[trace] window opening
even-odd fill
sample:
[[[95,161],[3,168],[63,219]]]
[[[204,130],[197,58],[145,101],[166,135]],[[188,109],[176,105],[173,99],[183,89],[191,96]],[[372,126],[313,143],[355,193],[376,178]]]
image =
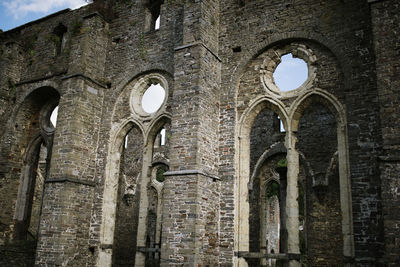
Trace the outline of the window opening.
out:
[[[160,141],[160,145],[163,146],[166,144],[166,130],[164,127],[160,132],[160,137],[161,135]]]
[[[58,106],[56,106],[53,110],[50,116],[50,121],[53,127],[55,128],[57,123],[58,113]]]
[[[152,30],[158,30],[160,27],[160,13],[161,5],[163,4],[164,0],[149,0],[147,4],[147,10],[146,29],[147,31]]]
[[[38,231],[41,209],[41,205],[43,190],[44,182],[46,174],[47,164],[47,149],[42,142],[39,152],[38,156],[37,163],[35,163],[35,167],[32,174],[32,194],[29,205],[30,207],[30,211],[29,226],[27,232],[27,238],[30,239],[36,240],[38,235]]]
[[[159,110],[159,109],[162,105],[164,101],[165,95],[165,90],[158,82],[157,84],[153,84],[149,86],[147,90],[144,93],[142,97],[142,107],[144,111],[150,114],[154,113]]]
[[[125,137],[124,142],[124,148],[126,149],[128,146],[128,133]]]
[[[155,25],[154,29],[157,30],[160,28],[160,14],[155,21]]]
[[[65,41],[65,33],[67,32],[67,28],[61,23],[57,24],[59,25],[53,30],[52,42],[53,41],[56,47],[56,55],[60,55],[63,49]]]
[[[284,127],[283,121],[281,119],[279,115],[278,117],[280,130],[281,133],[287,132],[286,131]]]
[[[273,78],[276,85],[281,91],[290,91],[296,89],[302,85],[308,78],[308,68],[307,63],[303,60],[298,58],[294,58],[292,54],[290,53],[281,57],[281,62],[276,68],[273,74]]]

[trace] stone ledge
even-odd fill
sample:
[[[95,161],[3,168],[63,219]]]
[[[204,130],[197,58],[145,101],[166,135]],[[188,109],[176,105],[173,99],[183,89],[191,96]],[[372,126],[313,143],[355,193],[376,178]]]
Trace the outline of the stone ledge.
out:
[[[193,175],[200,175],[213,179],[215,182],[215,180],[219,180],[221,179],[217,176],[212,175],[205,172],[201,170],[182,170],[178,171],[168,171],[164,173],[164,176],[176,176]]]
[[[200,45],[201,46],[202,46],[208,51],[220,62],[222,62],[222,59],[208,47],[202,42],[198,41],[199,42],[195,42],[188,44],[180,46],[174,48],[174,51],[177,51],[188,48]]]
[[[106,84],[102,84],[102,83],[95,80],[90,77],[87,76],[81,73],[77,73],[75,74],[67,75],[61,78],[61,80],[65,80],[68,79],[78,77],[84,80],[86,80],[95,84],[105,89],[111,87],[111,84],[110,87]]]
[[[95,182],[84,180],[82,180],[74,178],[70,178],[66,177],[67,178],[54,178],[45,180],[45,183],[63,183],[68,182],[78,184],[85,185],[93,187],[96,185]]]

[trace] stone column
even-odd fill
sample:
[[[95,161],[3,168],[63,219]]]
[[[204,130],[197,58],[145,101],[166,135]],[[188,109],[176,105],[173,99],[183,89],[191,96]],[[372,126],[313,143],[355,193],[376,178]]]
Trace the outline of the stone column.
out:
[[[288,235],[286,222],[286,211],[287,183],[287,167],[280,167],[276,168],[276,170],[279,174],[280,184],[279,183],[280,197],[280,201],[279,205],[280,213],[280,247],[279,245],[280,250],[279,253],[286,253],[287,251],[287,245]]]
[[[286,138],[287,148],[287,185],[286,208],[286,225],[288,237],[287,238],[287,254],[300,254],[299,245],[299,211],[297,197],[298,199],[298,185],[299,163],[299,155],[295,147],[297,139],[293,132],[289,132]],[[299,262],[295,260],[289,260],[289,267],[294,267],[301,266]]]

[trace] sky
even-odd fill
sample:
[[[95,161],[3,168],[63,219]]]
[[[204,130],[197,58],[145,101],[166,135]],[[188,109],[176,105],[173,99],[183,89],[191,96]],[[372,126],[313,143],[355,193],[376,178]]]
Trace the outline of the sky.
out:
[[[67,8],[75,9],[87,4],[85,0],[0,0],[0,29],[6,31],[27,23],[31,21],[39,19],[48,15]]]
[[[275,83],[281,91],[289,91],[295,89],[299,87],[307,80],[308,76],[308,69],[307,64],[304,60],[297,58],[293,58],[292,53],[282,56],[281,63],[277,67],[273,75]]]
[[[165,89],[159,84],[152,84],[145,92],[142,98],[142,106],[144,111],[148,113],[153,113],[157,111],[161,106],[162,105],[165,98]]]

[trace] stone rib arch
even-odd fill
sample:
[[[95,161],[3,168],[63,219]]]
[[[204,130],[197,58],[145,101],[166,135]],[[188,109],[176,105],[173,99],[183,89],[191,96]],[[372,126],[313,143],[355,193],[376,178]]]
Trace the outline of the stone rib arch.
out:
[[[167,70],[164,65],[160,64],[154,64],[150,68],[146,66],[142,67],[143,66],[134,66],[134,70],[127,70],[127,73],[121,73],[122,77],[119,81],[117,77],[117,84],[115,87],[116,90],[120,95],[124,89],[130,84],[141,77],[147,75],[147,74],[156,73],[165,77],[168,79],[173,78],[173,72]],[[131,74],[134,73],[133,75]]]
[[[239,126],[238,130],[239,138],[241,138],[245,135],[250,133],[250,128],[259,112],[265,108],[269,108],[278,114],[282,120],[285,128],[289,126],[287,123],[288,119],[288,114],[285,107],[282,102],[276,99],[266,96],[262,96],[257,98],[250,103],[248,107],[243,113],[240,119],[238,124]]]
[[[153,142],[154,142],[154,138],[155,138],[159,130],[161,130],[161,129],[165,123],[170,123],[172,118],[171,114],[167,113],[162,113],[153,119],[146,132],[145,135],[144,143],[147,145],[148,145]]]
[[[315,87],[312,91],[306,92],[302,95],[297,98],[292,104],[290,108],[289,117],[291,124],[291,131],[298,131],[298,124],[304,110],[313,103],[319,102],[327,107],[335,116],[337,123],[344,126],[346,125],[346,117],[345,108],[336,97],[329,93],[323,90]]]
[[[279,142],[280,143],[273,144],[270,148],[266,150],[258,160],[255,166],[248,185],[248,189],[251,190],[253,189],[253,184],[254,180],[259,174],[261,168],[265,161],[269,158],[277,154],[282,153],[286,153],[286,149],[283,143]]]
[[[17,89],[23,93],[19,94],[18,93],[18,97],[16,106],[16,110],[20,109],[19,108],[27,99],[33,92],[41,88],[50,88],[56,92],[61,96],[63,95],[60,84],[54,81],[50,80],[45,80],[40,82],[25,84],[18,84],[16,85]]]
[[[343,255],[346,257],[354,257],[354,243],[352,215],[352,203],[350,173],[347,134],[347,124],[345,107],[341,104],[337,98],[330,94],[320,89],[315,89],[312,91],[308,92],[301,96],[292,104],[289,117],[291,123],[290,127],[292,132],[297,132],[299,124],[299,121],[307,107],[315,103],[320,103],[329,109],[335,117],[337,126],[337,151],[339,167],[340,202],[342,217],[343,251]]]
[[[261,156],[257,162],[253,172],[250,179],[248,187],[251,191],[253,187],[252,185],[255,178],[255,177],[259,175],[259,173],[260,169],[266,160],[271,157],[277,154],[283,153],[287,153],[286,147],[285,147],[283,143],[279,143],[275,144],[265,151],[262,156]],[[299,152],[299,160],[305,171],[311,178],[314,175],[312,170],[303,153]],[[334,157],[337,157],[337,153],[336,151]],[[332,162],[331,165],[333,164]]]
[[[114,234],[116,218],[116,206],[118,186],[119,180],[120,164],[121,150],[125,137],[132,128],[137,127],[142,134],[143,139],[144,135],[143,127],[140,122],[132,119],[127,119],[115,127],[114,127],[110,139],[108,151],[107,160],[105,171],[103,195],[102,210],[102,218],[100,230],[100,243],[101,245],[97,261],[97,266],[111,266],[112,260],[112,246],[114,238]]]

